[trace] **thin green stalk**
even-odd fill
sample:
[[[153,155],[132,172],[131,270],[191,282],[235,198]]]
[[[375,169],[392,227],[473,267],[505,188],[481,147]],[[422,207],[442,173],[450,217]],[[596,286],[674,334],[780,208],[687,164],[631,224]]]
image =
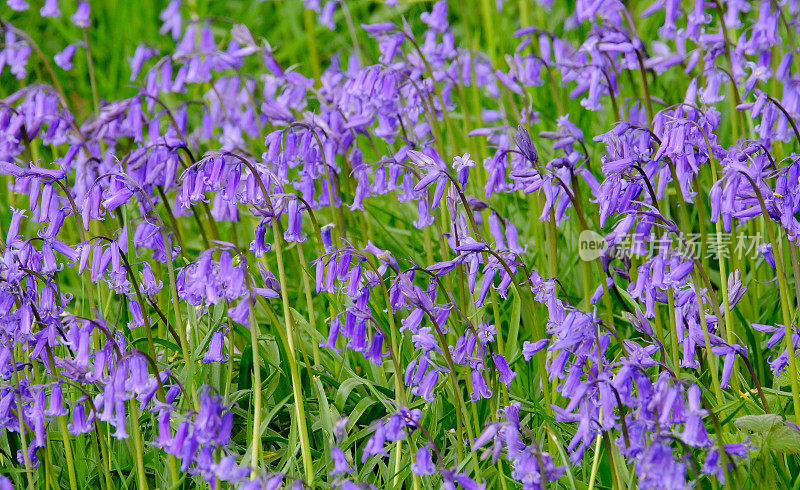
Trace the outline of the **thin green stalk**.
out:
[[[99,443],[102,459],[102,464],[104,477],[108,490],[113,488],[110,470],[110,460],[107,446],[106,439],[102,437],[103,435],[100,422],[95,424],[95,429],[97,433],[97,439]]]
[[[252,470],[251,478],[256,478],[259,474],[259,464],[261,457],[261,437],[260,433],[261,419],[261,390],[260,357],[259,350],[258,335],[259,325],[255,317],[252,302],[248,297],[250,330],[251,334],[251,345],[253,361],[253,386],[252,384],[254,415],[252,439],[251,444],[253,445],[251,462]]]
[[[759,201],[762,211],[763,218],[762,225],[765,228],[771,244],[776,267],[775,269],[778,281],[782,316],[784,324],[785,334],[784,339],[788,353],[789,369],[788,373],[791,384],[795,423],[800,424],[800,388],[798,384],[798,375],[793,338],[792,319],[789,307],[789,292],[783,259],[783,255],[779,247],[779,243],[774,230],[762,195],[758,187],[749,175],[741,173],[750,183]]]
[[[718,248],[717,253],[718,264],[720,275],[720,288],[722,296],[722,312],[724,323],[724,328],[726,341],[732,346],[735,342],[734,335],[732,330],[731,319],[732,314],[729,300],[728,283],[728,274],[726,261],[722,247],[723,240],[721,219],[715,223]],[[712,159],[709,161],[712,171],[712,179],[717,182],[716,161]],[[738,392],[739,384],[738,376],[734,375],[732,379],[733,386]],[[735,359],[734,364],[733,373],[739,373],[736,364],[739,361]],[[701,225],[706,220],[701,219]]]
[[[608,432],[604,432],[602,437],[604,446],[607,454],[609,458],[609,463],[611,467],[612,484],[612,488],[625,488],[622,484],[622,480],[619,474],[619,471],[617,467],[616,460],[614,456],[613,447],[608,436]]]
[[[698,311],[706,349],[706,361],[710,363],[709,369],[710,371],[716,398],[718,405],[722,405],[723,399],[718,370],[718,358],[712,352],[708,327],[706,319],[705,310],[701,293],[700,283],[697,272],[693,272],[692,277],[696,298],[698,305]]]
[[[89,72],[90,83],[91,87],[94,111],[99,114],[99,100],[97,88],[96,79],[93,60],[91,52],[91,46],[88,34],[88,28],[83,28],[83,34],[85,45],[85,50]]]
[[[480,3],[482,26],[485,34],[486,49],[486,53],[489,59],[494,59],[496,40],[494,32],[494,20],[492,14],[492,10],[496,8],[492,4],[491,0],[481,0],[481,5]]]
[[[354,22],[350,13],[349,9],[345,0],[341,0],[341,4],[343,15],[344,15],[347,27],[351,40],[353,50],[358,60],[364,65],[367,63],[363,56],[358,40]]]
[[[226,320],[228,328],[228,354],[229,358],[228,367],[228,371],[224,393],[226,400],[231,391],[233,378],[234,364],[233,359],[235,351],[234,337],[235,333],[231,323],[230,316],[226,315]]]
[[[656,307],[654,323],[655,325],[654,332],[663,354],[666,349],[666,346],[664,342],[663,325],[663,321],[661,317],[661,313],[660,309],[656,303]]]
[[[583,297],[581,303],[585,302],[585,311],[591,311],[591,298],[593,293],[590,281],[590,277],[591,275],[589,266],[589,262],[585,260],[581,260],[581,273],[583,288]],[[605,278],[601,277],[601,281]]]
[[[428,264],[434,264],[433,247],[429,227],[423,227],[423,244],[425,252],[426,259]]]
[[[182,352],[182,356],[187,368],[187,379],[191,387],[191,396],[195,409],[199,408],[198,403],[196,389],[196,383],[193,375],[194,371],[194,364],[190,356],[190,351],[186,331],[186,327],[182,319],[179,297],[177,291],[177,284],[168,236],[165,225],[158,214],[155,214],[159,222],[159,230],[161,234],[164,245],[166,255],[165,260],[167,267],[169,279],[173,313],[180,338],[180,345]]]
[[[134,455],[137,467],[138,487],[141,490],[147,490],[148,486],[144,467],[143,454],[144,449],[138,415],[138,409],[136,405],[136,399],[131,399],[129,403],[130,409],[130,421],[131,419],[134,435]]]
[[[640,51],[636,49],[637,60],[638,58],[639,69],[642,81],[644,93],[644,100],[649,122],[652,123],[654,117],[654,113],[652,105],[651,95],[649,85],[642,55]]]
[[[70,487],[71,490],[77,490],[77,480],[75,475],[75,471],[73,454],[67,428],[66,416],[58,416],[59,431],[65,448],[65,458],[67,462],[67,468]]]
[[[789,308],[789,291],[783,261],[783,257],[773,230],[771,226],[765,224],[773,250],[776,266],[776,274],[778,278],[780,300],[785,332],[784,338],[788,353],[789,367],[788,375],[790,379],[792,391],[793,406],[795,414],[795,423],[800,424],[800,389],[798,386],[798,375],[793,338],[791,315]]]
[[[28,483],[29,490],[33,490],[34,488],[33,472],[28,452],[28,448],[27,439],[25,434],[26,430],[26,425],[23,418],[23,406],[20,390],[19,374],[16,365],[16,361],[12,356],[11,362],[14,380],[16,386],[17,398],[17,407],[15,411],[18,420],[20,440],[22,445],[23,459],[25,467],[25,472]]]
[[[294,403],[300,437],[301,451],[307,482],[312,482],[314,477],[313,464],[311,457],[310,444],[306,422],[302,390],[300,384],[300,376],[295,357],[294,335],[292,330],[291,319],[287,288],[289,284],[285,273],[281,240],[278,230],[277,223],[273,223],[273,248],[275,252],[278,268],[278,278],[281,289],[280,293],[283,309],[285,330],[287,339],[288,349],[287,353],[292,381],[292,386],[295,403]]]
[[[520,27],[525,27],[529,25],[530,19],[530,2],[527,0],[520,0],[519,3]]]
[[[795,317],[800,317],[800,262],[798,262],[798,257],[796,247],[788,238],[785,243],[786,243],[789,250],[790,259],[792,266],[792,272],[794,281],[795,297],[797,308],[795,315]]]
[[[557,277],[558,273],[557,266],[557,234],[555,222],[555,212],[551,207],[549,219],[546,225],[545,230],[546,240],[549,252],[548,255],[548,273],[551,278]]]
[[[315,84],[319,84],[321,74],[319,58],[316,44],[315,25],[313,15],[313,10],[309,9],[304,9],[304,22],[306,33],[306,43],[308,51],[308,58]]]
[[[672,288],[669,288],[667,292],[668,298],[669,315],[671,334],[671,357],[673,365],[673,370],[676,376],[679,376],[680,370],[679,353],[677,329],[677,322],[675,308],[674,292]]]
[[[306,303],[308,310],[309,325],[313,331],[317,331],[315,311],[313,302],[313,298],[307,266],[304,255],[302,243],[297,242],[296,246],[298,254],[298,260],[300,265],[303,287],[305,295]],[[317,365],[321,364],[321,360],[318,342],[312,342],[314,363]]]

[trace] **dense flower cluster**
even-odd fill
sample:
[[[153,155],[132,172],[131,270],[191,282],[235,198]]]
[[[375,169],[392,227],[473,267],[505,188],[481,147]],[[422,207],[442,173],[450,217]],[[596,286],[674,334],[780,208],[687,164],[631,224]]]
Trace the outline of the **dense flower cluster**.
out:
[[[126,464],[140,488],[207,482],[211,488],[386,487],[467,489],[562,486],[668,488],[724,484],[738,486],[759,473],[745,467],[800,448],[797,311],[800,306],[800,157],[792,151],[800,144],[800,75],[795,69],[800,33],[797,2],[656,2],[635,13],[616,0],[579,0],[557,33],[520,24],[514,51],[498,58],[495,45],[467,50],[451,23],[454,6],[439,0],[411,21],[401,16],[359,26],[378,49],[373,60],[357,45],[312,68],[281,63],[273,47],[244,26],[192,15],[176,0],[161,13],[161,34],[174,45],[167,52],[141,43],[129,61],[133,95],[113,101],[94,97],[92,114],[83,113],[58,80],[86,55],[93,87],[95,74],[87,34],[94,24],[88,1],[69,12],[46,0],[40,17],[66,18],[87,41],[67,44],[47,58],[32,33],[4,19],[0,67],[21,82],[0,104],[0,174],[7,185],[0,270],[0,467],[20,469],[0,478],[0,486],[45,487],[54,477],[76,489],[78,449],[97,457],[91,485],[115,489],[114,477]],[[341,22],[356,30],[346,1],[304,1],[309,20],[338,31]],[[488,21],[515,8],[500,1],[482,6]],[[799,467],[796,460],[781,459],[786,484]],[[7,0],[11,13],[32,8],[25,0]],[[594,239],[596,255],[584,256],[584,245]],[[658,18],[657,34],[640,27]]]

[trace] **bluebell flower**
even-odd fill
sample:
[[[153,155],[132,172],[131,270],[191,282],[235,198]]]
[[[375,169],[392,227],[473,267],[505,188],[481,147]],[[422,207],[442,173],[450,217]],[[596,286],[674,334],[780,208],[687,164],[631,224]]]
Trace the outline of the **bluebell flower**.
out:
[[[466,475],[458,472],[456,468],[448,469],[442,468],[440,471],[443,477],[443,488],[447,490],[456,490],[456,484],[465,490],[485,490],[486,486],[485,481],[479,484],[474,480]]]
[[[521,125],[519,124],[515,138],[515,143],[517,148],[520,152],[529,162],[535,166],[538,165],[539,161],[538,153],[528,131]]]
[[[493,392],[486,384],[482,374],[476,370],[472,370],[470,377],[472,384],[472,390],[470,394],[470,398],[474,403],[482,398],[490,398],[493,396]]]
[[[16,11],[24,11],[28,9],[29,5],[26,0],[7,0],[7,5],[11,10]]]
[[[67,415],[69,411],[64,407],[63,396],[63,391],[60,383],[53,385],[50,394],[50,398],[48,408],[44,412],[45,415],[53,417]]]
[[[90,16],[90,7],[87,1],[84,0],[79,3],[75,13],[69,18],[75,26],[82,28],[87,28],[91,25]]]
[[[431,403],[437,395],[433,392],[439,379],[439,372],[435,369],[429,370],[420,384],[412,389],[412,393],[423,398],[426,402]]]
[[[58,0],[45,0],[44,5],[40,9],[40,15],[43,17],[56,17],[60,16],[60,12],[59,7]]]
[[[436,31],[441,32],[445,32],[449,27],[447,20],[447,3],[444,1],[437,1],[430,12],[423,12],[420,16],[422,21]]]
[[[77,400],[72,410],[72,421],[68,425],[69,434],[75,435],[87,433],[93,429],[94,411],[91,411],[88,418],[87,418],[84,406],[84,398]]]
[[[517,375],[517,373],[511,370],[509,366],[508,362],[505,357],[497,353],[493,353],[492,358],[497,369],[499,374],[499,378],[501,382],[505,384],[507,388],[509,388],[513,380]]]
[[[701,408],[701,393],[700,389],[696,384],[689,388],[687,393],[688,403],[686,409],[686,422],[684,430],[679,437],[687,444],[694,447],[701,447],[712,444],[708,438],[702,419],[708,412]]]
[[[647,488],[682,489],[686,487],[686,467],[684,463],[680,463],[675,461],[672,449],[661,442],[655,441],[647,448],[642,459],[637,462],[636,467],[636,471],[639,477],[640,485]]]
[[[203,363],[210,363],[215,362],[220,363],[224,363],[228,361],[228,354],[223,354],[224,346],[224,331],[217,331],[212,334],[208,349],[203,358]]]
[[[436,474],[437,468],[433,463],[429,444],[426,444],[419,448],[416,454],[416,461],[411,464],[411,472],[419,476]]]
[[[373,364],[377,365],[381,365],[382,361],[382,357],[387,354],[383,350],[383,345],[384,337],[381,332],[374,332],[372,340],[369,349],[364,352],[364,357],[370,360]]]
[[[2,475],[0,475],[0,490],[14,490],[12,482],[6,476]]]
[[[336,476],[344,473],[348,474],[353,472],[354,468],[348,464],[345,454],[339,447],[335,446],[331,448],[331,454],[334,464],[334,468],[329,472],[330,476]]]
[[[76,51],[76,46],[73,44],[69,44],[60,52],[55,55],[54,60],[57,66],[58,66],[64,70],[67,71],[71,70],[73,66],[72,61],[74,55]]]

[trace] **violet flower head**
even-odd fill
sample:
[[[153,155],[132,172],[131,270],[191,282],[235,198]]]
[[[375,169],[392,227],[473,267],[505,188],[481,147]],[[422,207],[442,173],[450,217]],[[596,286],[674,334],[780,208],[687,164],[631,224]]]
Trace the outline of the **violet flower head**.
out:
[[[59,7],[59,0],[45,0],[44,5],[40,9],[40,15],[43,17],[59,17],[61,13]]]
[[[470,398],[474,403],[482,398],[491,398],[493,395],[493,391],[486,385],[485,380],[481,372],[473,370],[470,377],[472,384],[472,391],[470,394]]]
[[[422,476],[435,474],[437,469],[432,460],[432,456],[429,444],[425,444],[417,450],[416,461],[411,466],[411,470],[415,475]]]
[[[348,463],[344,452],[338,447],[334,446],[331,450],[331,455],[334,463],[334,467],[331,471],[329,476],[336,476],[342,474],[347,474],[352,473],[355,469]]]
[[[636,470],[642,486],[648,488],[681,489],[685,488],[686,483],[685,479],[686,471],[686,464],[675,461],[673,451],[669,446],[657,441],[651,444],[646,451],[643,458],[636,464]]]
[[[73,24],[80,28],[87,28],[91,25],[90,14],[90,7],[88,1],[82,0],[78,5],[76,11],[70,18]]]
[[[505,357],[497,353],[493,353],[492,358],[499,375],[500,381],[505,384],[507,388],[510,386],[513,380],[518,374],[510,369],[508,362]]]
[[[26,0],[7,0],[7,5],[11,10],[20,12],[28,9],[29,5]]]
[[[539,161],[538,154],[530,135],[526,129],[521,125],[519,124],[515,138],[516,147],[521,154],[534,166],[538,165]]]
[[[203,363],[210,363],[215,362],[220,363],[224,363],[228,361],[228,354],[223,354],[224,344],[224,332],[221,331],[217,331],[212,334],[209,345],[208,350],[203,358]]]
[[[74,55],[76,51],[76,46],[73,44],[69,44],[60,52],[55,55],[54,58],[55,64],[67,72],[73,68],[72,60]]]
[[[336,30],[336,25],[334,21],[334,16],[338,2],[338,0],[328,0],[325,4],[320,13],[318,17],[318,22],[322,25],[326,26],[329,30]]]
[[[432,29],[439,32],[445,32],[449,26],[447,19],[447,15],[448,11],[447,2],[440,0],[434,4],[431,12],[423,12],[420,16],[421,20]]]

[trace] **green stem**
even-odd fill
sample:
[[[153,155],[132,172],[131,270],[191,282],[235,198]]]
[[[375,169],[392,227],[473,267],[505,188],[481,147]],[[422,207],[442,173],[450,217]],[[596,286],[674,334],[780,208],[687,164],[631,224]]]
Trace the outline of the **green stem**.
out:
[[[285,272],[281,240],[278,229],[278,223],[273,223],[272,227],[273,233],[273,242],[278,268],[278,278],[281,289],[280,293],[283,307],[284,323],[288,347],[287,353],[292,381],[292,386],[295,403],[295,411],[300,435],[301,451],[307,482],[314,482],[313,463],[311,457],[310,445],[302,392],[300,384],[300,376],[295,357],[294,335],[293,330],[287,290],[288,283]]]
[[[711,363],[709,367],[718,405],[722,405],[723,399],[718,370],[718,359],[712,352],[708,328],[702,296],[700,292],[700,283],[697,272],[693,272],[692,277],[696,298],[698,305],[698,311],[706,349],[706,360]],[[712,307],[717,306],[712,303]]]
[[[795,415],[795,423],[800,424],[800,387],[798,387],[798,374],[796,361],[790,310],[789,309],[789,292],[783,260],[783,254],[778,247],[779,243],[761,193],[758,187],[749,175],[741,172],[750,183],[759,201],[762,211],[762,223],[767,232],[772,248],[775,261],[779,289],[781,309],[785,332],[784,339],[788,353],[789,369],[788,375],[791,383],[793,404]]]
[[[93,59],[91,53],[91,47],[88,34],[88,29],[83,27],[83,35],[86,46],[85,50],[89,72],[90,81],[94,111],[99,114],[99,98],[97,89],[95,73]]]
[[[253,443],[251,465],[252,463],[252,477],[256,478],[259,473],[258,469],[259,467],[261,448],[261,437],[260,433],[261,419],[261,386],[260,359],[258,337],[258,333],[259,325],[255,317],[253,306],[249,297],[247,298],[249,310],[249,317],[251,337],[251,344],[253,363],[253,383],[252,387],[253,397],[254,416],[252,439],[251,443]]]
[[[609,458],[609,463],[611,467],[612,484],[612,488],[623,488],[623,487],[613,450],[613,446],[612,446],[607,432],[605,432],[602,437],[605,449],[607,454]]]
[[[492,13],[493,6],[491,0],[481,0],[480,9],[481,7],[481,18],[485,35],[486,49],[486,53],[489,59],[494,59],[495,45],[494,23]]]
[[[311,67],[311,71],[317,85],[319,83],[321,74],[319,58],[316,44],[315,25],[313,15],[313,10],[309,9],[304,9],[304,21],[306,33],[306,41],[308,52],[308,59]]]
[[[601,442],[601,436],[598,434],[595,441],[595,449],[593,457],[588,488],[589,490],[593,490],[595,486],[595,482],[597,474],[599,463],[600,446]]]
[[[721,219],[715,223],[717,240],[717,256],[720,275],[720,288],[722,296],[722,313],[724,321],[725,338],[729,345],[733,345],[735,341],[731,323],[731,308],[729,300],[728,283],[728,274],[726,261],[722,247],[723,242],[722,227]],[[712,171],[712,177],[715,183],[717,180],[716,161],[712,159],[709,161]],[[738,392],[739,383],[738,376],[734,375],[732,381],[734,387]],[[738,361],[735,358],[733,372],[738,373],[736,365]],[[701,224],[706,222],[701,219]]]
[[[307,264],[305,260],[302,243],[297,242],[296,246],[298,253],[298,259],[300,266],[303,286],[308,312],[309,324],[313,332],[317,331],[315,311],[313,301],[313,297],[310,284],[309,273],[307,269]],[[312,343],[314,363],[317,365],[321,365],[321,358],[318,343],[315,338]]]
[[[27,478],[29,490],[33,490],[34,488],[33,472],[28,452],[28,446],[25,433],[26,427],[23,417],[23,405],[20,390],[19,374],[16,365],[16,361],[12,356],[11,362],[14,380],[16,386],[17,396],[17,404],[16,413],[18,420],[20,439],[22,445],[23,457],[25,468],[25,473]]]
[[[677,329],[677,322],[675,310],[674,290],[670,287],[667,292],[668,296],[669,319],[670,323],[671,345],[671,355],[673,366],[673,370],[676,376],[679,376],[680,368]]]
[[[67,462],[68,475],[71,490],[77,490],[77,480],[75,474],[75,470],[72,449],[67,429],[66,416],[59,416],[58,419],[60,433],[65,449],[65,458]]]
[[[134,442],[135,452],[134,456],[136,460],[138,481],[138,488],[140,489],[147,490],[148,488],[144,466],[143,458],[144,454],[143,451],[144,449],[142,439],[141,430],[138,417],[138,412],[135,399],[131,399],[129,404],[130,408],[130,416],[134,433]]]

